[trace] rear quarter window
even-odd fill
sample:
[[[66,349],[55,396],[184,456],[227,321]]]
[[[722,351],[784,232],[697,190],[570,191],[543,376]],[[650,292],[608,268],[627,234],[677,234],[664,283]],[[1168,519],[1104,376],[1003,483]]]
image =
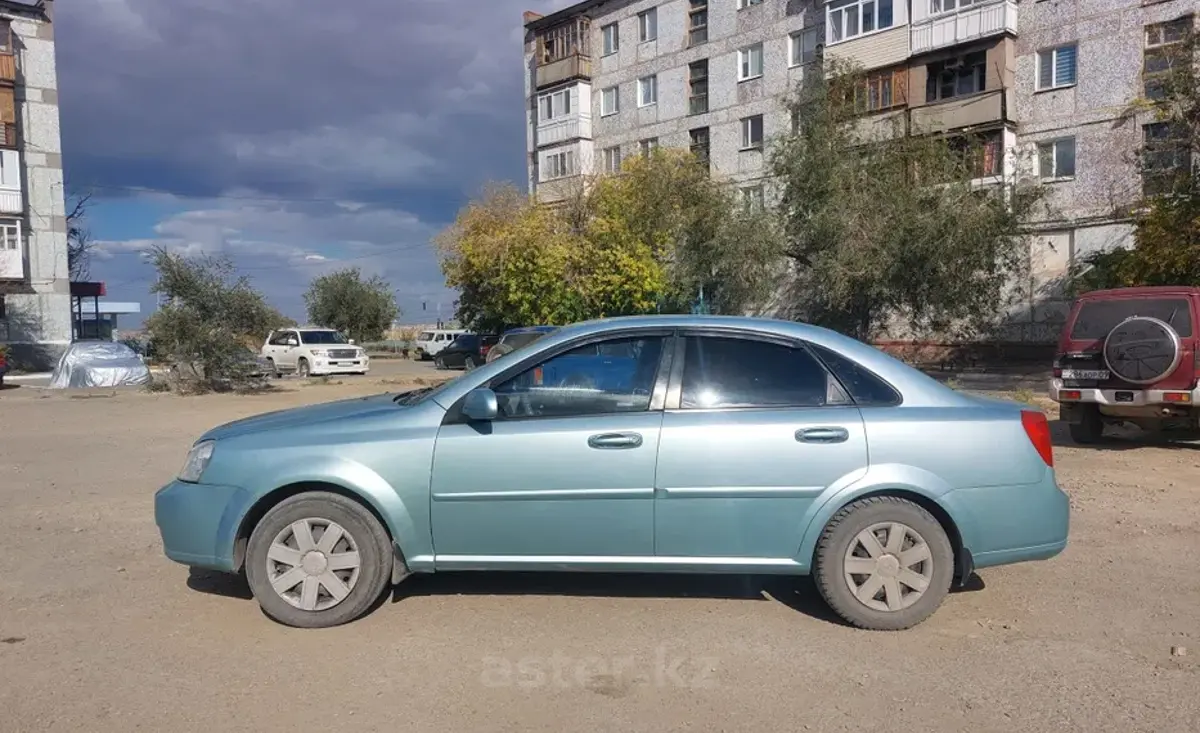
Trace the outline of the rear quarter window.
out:
[[[1126,298],[1111,300],[1085,300],[1080,304],[1071,329],[1070,338],[1074,340],[1097,340],[1105,338],[1120,322],[1135,316],[1156,318],[1170,324],[1181,337],[1192,337],[1193,328],[1190,301],[1185,298]]]
[[[897,390],[881,378],[857,363],[829,349],[811,343],[810,346],[843,386],[857,406],[890,406],[899,405],[903,399]]]

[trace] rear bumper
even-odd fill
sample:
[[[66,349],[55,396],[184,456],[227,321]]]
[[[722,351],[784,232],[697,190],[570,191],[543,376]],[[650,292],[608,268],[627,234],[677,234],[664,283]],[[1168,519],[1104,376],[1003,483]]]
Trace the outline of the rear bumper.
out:
[[[1052,378],[1049,385],[1049,396],[1053,401],[1063,403],[1082,403],[1123,408],[1168,405],[1175,407],[1190,407],[1200,403],[1200,388],[1192,390],[1132,389],[1110,389],[1075,387],[1064,387],[1062,379]],[[1178,395],[1182,393],[1190,396],[1186,402],[1181,402],[1176,399],[1168,400],[1167,395]],[[1078,392],[1080,397],[1065,400],[1061,397],[1064,391]]]
[[[952,491],[942,497],[941,501],[956,521],[964,547],[969,549],[975,569],[1051,558],[1062,552],[1067,545],[1070,521],[1069,498],[1057,485],[1052,471],[1047,471],[1043,481],[1030,485],[969,488]]]

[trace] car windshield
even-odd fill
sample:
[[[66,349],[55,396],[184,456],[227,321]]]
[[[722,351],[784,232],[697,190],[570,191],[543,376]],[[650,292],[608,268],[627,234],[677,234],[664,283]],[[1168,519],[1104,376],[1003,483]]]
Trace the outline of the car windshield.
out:
[[[1121,322],[1131,317],[1138,316],[1157,318],[1172,326],[1181,337],[1190,337],[1192,333],[1192,322],[1188,299],[1180,298],[1159,298],[1155,299],[1133,298],[1085,301],[1079,309],[1069,337],[1075,340],[1092,340],[1103,339]]]
[[[336,331],[328,330],[300,330],[302,344],[347,344],[346,338]]]
[[[433,332],[426,331],[420,333],[417,339],[419,341],[432,341],[434,337]]]

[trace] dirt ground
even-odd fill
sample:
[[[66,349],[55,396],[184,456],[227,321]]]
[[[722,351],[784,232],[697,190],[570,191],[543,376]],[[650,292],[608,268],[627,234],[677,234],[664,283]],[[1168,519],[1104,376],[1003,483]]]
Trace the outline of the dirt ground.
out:
[[[338,380],[261,396],[65,395],[25,387],[0,393],[0,559],[0,731],[269,731],[282,730],[439,731],[944,731],[949,732],[1200,731],[1200,449],[1119,444],[1083,450],[1062,439],[1056,455],[1060,481],[1073,500],[1072,534],[1067,551],[1052,561],[986,570],[972,589],[953,594],[934,618],[906,633],[852,631],[832,620],[808,583],[786,579],[631,576],[441,576],[410,579],[374,614],[350,626],[320,631],[288,630],[265,619],[239,580],[190,572],[164,558],[153,519],[152,493],[176,472],[192,439],[216,424],[266,410],[398,388],[378,379]]]

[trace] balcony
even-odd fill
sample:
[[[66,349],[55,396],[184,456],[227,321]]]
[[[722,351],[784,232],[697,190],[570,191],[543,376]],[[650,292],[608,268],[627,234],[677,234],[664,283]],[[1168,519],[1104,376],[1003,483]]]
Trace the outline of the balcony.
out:
[[[916,12],[911,27],[911,52],[914,56],[934,50],[953,46],[989,36],[1005,33],[1017,34],[1017,5],[1015,0],[992,0],[988,2],[978,2],[956,10],[923,18]],[[917,3],[931,4],[934,0],[916,0]]]
[[[16,69],[15,56],[13,53],[0,51],[0,83],[6,83],[11,84],[15,82],[16,78]]]
[[[576,115],[570,117],[539,123],[536,132],[536,146],[540,147],[579,138],[592,139],[592,121],[590,115]]]
[[[592,64],[590,52],[590,22],[585,18],[577,18],[539,33],[535,39],[535,54],[536,62],[535,85],[539,89],[565,81],[578,78],[590,79],[592,74]]]
[[[3,122],[0,125],[0,148],[7,148],[14,149],[18,147],[18,143],[17,132],[15,123]]]
[[[1011,91],[996,89],[961,97],[957,97],[911,109],[910,118],[913,130],[924,132],[942,132],[962,128],[967,128],[1010,121],[1008,111],[1012,109]]]
[[[15,150],[0,150],[0,213],[7,214],[22,214],[24,210],[20,167],[21,163],[20,154]]]

